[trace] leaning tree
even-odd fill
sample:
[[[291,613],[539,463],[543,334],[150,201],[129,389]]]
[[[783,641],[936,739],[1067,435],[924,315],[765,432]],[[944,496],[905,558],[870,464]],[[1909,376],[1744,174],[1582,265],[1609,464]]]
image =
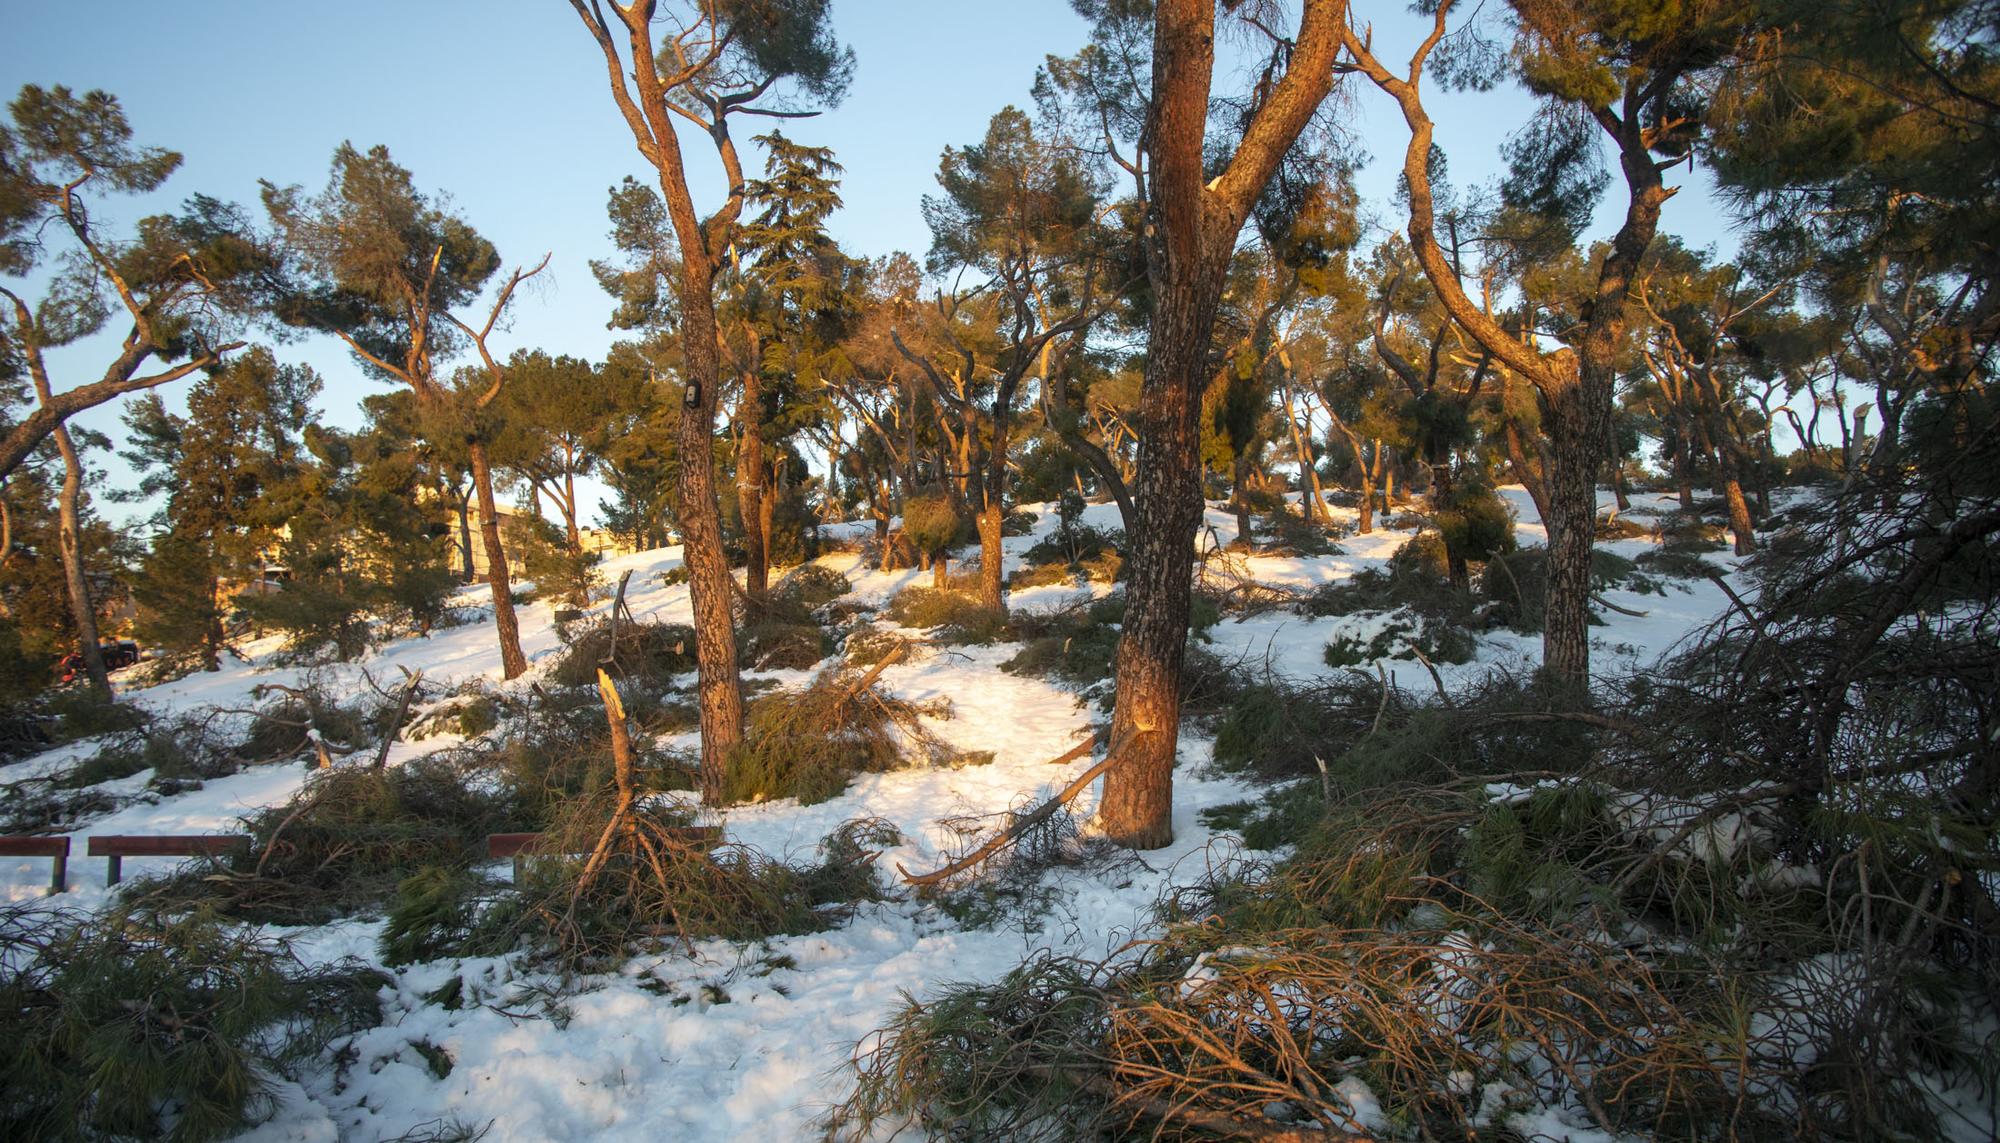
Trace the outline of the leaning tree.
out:
[[[75,442],[64,426],[69,417],[129,393],[149,389],[216,366],[243,342],[224,340],[225,332],[259,295],[273,262],[234,207],[197,195],[177,213],[143,218],[130,236],[114,235],[89,207],[98,192],[143,193],[157,189],[181,163],[178,152],[132,145],[130,127],[116,98],[99,90],[77,96],[66,88],[28,85],[11,105],[12,128],[0,126],[0,275],[16,282],[0,288],[0,357],[21,364],[32,383],[36,404],[25,417],[0,421],[0,480],[52,436],[65,465],[59,545],[87,674],[100,694],[109,693],[79,541],[79,516],[84,474]],[[104,331],[120,309],[131,324],[97,380],[59,391],[46,352]],[[23,280],[51,260],[56,265],[39,300],[29,301]],[[151,373],[140,372],[153,360],[166,366]]]
[[[521,283],[541,272],[550,256],[531,269],[515,269],[496,294],[482,324],[476,328],[452,311],[477,301],[502,262],[494,247],[446,205],[416,190],[409,171],[395,163],[381,145],[363,153],[345,142],[335,150],[329,186],[319,195],[307,196],[301,188],[264,184],[264,202],[289,254],[290,274],[275,303],[276,318],[287,325],[322,330],[342,340],[371,374],[411,389],[430,434],[458,433],[463,439],[477,498],[504,674],[511,679],[526,671],[494,497],[487,410],[502,392],[507,372],[487,343]],[[468,394],[437,376],[437,364],[470,346],[479,355],[481,383]]]
[[[1433,10],[1431,27],[1399,73],[1379,58],[1368,29],[1342,24],[1341,34],[1349,62],[1395,101],[1410,131],[1402,168],[1410,246],[1445,311],[1479,348],[1536,392],[1548,447],[1542,473],[1549,540],[1543,670],[1549,678],[1579,696],[1588,684],[1591,554],[1595,528],[1595,480],[1610,436],[1614,396],[1632,312],[1632,289],[1671,195],[1663,173],[1687,159],[1701,130],[1706,88],[1718,66],[1733,53],[1744,26],[1733,5],[1694,5],[1662,17],[1642,4],[1572,0],[1512,0],[1508,31],[1516,73],[1539,99],[1537,121],[1511,145],[1507,197],[1523,216],[1552,220],[1549,231],[1567,236],[1587,220],[1603,183],[1596,166],[1601,144],[1613,152],[1627,194],[1624,215],[1575,308],[1580,318],[1551,348],[1538,345],[1530,325],[1512,329],[1467,291],[1461,272],[1439,238],[1435,177],[1442,164],[1422,89],[1427,70],[1473,84],[1491,84],[1491,77],[1472,75],[1458,56],[1436,56],[1450,29],[1454,0],[1441,0]],[[1459,51],[1479,42],[1469,26],[1454,33]]]

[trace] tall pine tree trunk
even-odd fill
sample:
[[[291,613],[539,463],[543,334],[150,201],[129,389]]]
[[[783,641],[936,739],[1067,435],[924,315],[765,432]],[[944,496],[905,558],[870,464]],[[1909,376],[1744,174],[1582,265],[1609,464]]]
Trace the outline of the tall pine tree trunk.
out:
[[[64,462],[64,478],[59,498],[59,551],[72,615],[80,643],[80,655],[93,692],[103,701],[111,701],[111,690],[85,571],[80,534],[80,502],[83,480],[83,471],[79,455],[65,425],[59,424],[52,434]]]
[[[604,55],[609,82],[642,155],[655,170],[681,255],[679,290],[685,390],[677,431],[679,520],[690,584],[697,652],[702,796],[711,805],[721,799],[727,767],[743,736],[742,696],[731,607],[732,580],[723,548],[713,460],[713,440],[720,371],[713,280],[742,200],[739,194],[713,220],[714,234],[695,212],[670,101],[676,95],[651,64],[655,57],[652,25],[657,9],[653,0],[635,0],[612,8],[625,33],[634,67],[622,59],[601,8],[576,1],[572,4]],[[727,168],[733,169],[736,154],[720,121],[710,131]],[[636,96],[627,86],[627,75],[636,87]]]
[[[876,490],[871,500],[876,522],[876,534],[879,552],[878,570],[885,572],[894,570],[896,564],[894,547],[891,537],[891,515],[889,507],[892,491],[889,480],[877,477]]]
[[[746,555],[746,593],[755,598],[761,598],[768,589],[769,554],[765,481],[766,477],[762,428],[762,403],[760,369],[752,368],[743,371],[737,417],[741,432],[736,468],[737,495]]]
[[[473,481],[478,502],[482,543],[487,556],[489,584],[493,601],[496,627],[500,646],[504,678],[513,679],[526,672],[527,662],[520,643],[519,628],[511,597],[511,582],[493,490],[492,474],[485,442],[476,438],[467,442]]]
[[[470,523],[470,496],[460,499],[457,508],[459,531],[459,547],[462,558],[462,583],[471,584],[476,580],[476,569],[473,557]]]
[[[1546,526],[1548,536],[1543,669],[1550,678],[1567,687],[1580,688],[1587,685],[1589,651],[1588,638],[1591,555],[1595,531],[1595,475],[1600,462],[1603,430],[1581,381],[1548,392],[1544,417],[1551,450],[1545,472]]]
[[[989,495],[977,521],[981,545],[981,568],[980,597],[981,605],[1004,618],[1006,614],[1004,586],[1004,550],[1003,545],[1005,513],[999,495]]]
[[[221,666],[221,651],[226,642],[224,619],[227,601],[222,580],[218,576],[210,575],[208,583],[209,611],[202,651],[203,670],[211,672],[219,671]],[[208,565],[212,568],[216,565],[212,562]]]
[[[1616,426],[1607,419],[1606,460],[1608,468],[1608,482],[1613,490],[1616,509],[1620,513],[1629,511],[1631,505],[1624,475],[1623,464],[1617,446]]]
[[[732,578],[723,546],[713,458],[713,440],[719,373],[712,270],[706,257],[691,249],[683,262],[681,289],[683,346],[687,385],[677,431],[679,459],[678,502],[696,635],[698,679],[697,697],[701,739],[701,778],[703,802],[712,805],[720,803],[727,769],[743,735],[743,707],[731,604]],[[682,184],[680,196],[668,193],[677,232],[685,237],[701,234]]]
[[[1300,487],[1303,519],[1308,523],[1317,523],[1326,514],[1308,426],[1302,429],[1296,415],[1291,387],[1288,383],[1282,391],[1285,418],[1293,439],[1295,456],[1300,467]]]
[[[1345,4],[1306,0],[1288,70],[1256,111],[1225,171],[1211,180],[1202,161],[1215,50],[1213,0],[1161,0],[1155,5],[1153,89],[1147,129],[1152,143],[1151,196],[1147,272],[1155,300],[1139,406],[1140,440],[1128,566],[1127,608],[1116,661],[1116,705],[1110,739],[1114,762],[1106,773],[1099,820],[1112,841],[1136,848],[1156,848],[1171,843],[1172,780],[1178,741],[1181,675],[1190,611],[1195,538],[1202,516],[1200,442],[1201,396],[1212,368],[1208,360],[1214,322],[1235,240],[1259,195],[1329,90]]]
[[[1005,490],[1007,475],[1007,458],[1011,445],[1011,404],[1014,390],[1012,382],[1002,384],[996,393],[991,413],[991,443],[984,461],[980,489],[982,504],[978,525],[981,544],[981,604],[1004,620],[1007,613],[1004,577]],[[1044,351],[1045,368],[1049,356]]]
[[[1232,460],[1232,510],[1236,518],[1237,528],[1236,544],[1246,549],[1254,547],[1254,530],[1249,507],[1245,494],[1251,468],[1247,455],[1240,452]]]
[[[564,509],[566,540],[571,555],[582,555],[582,542],[578,520],[576,495],[573,470],[566,468],[564,474]]]
[[[1528,454],[1516,421],[1503,413],[1503,438],[1510,471],[1527,492],[1536,509],[1538,520],[1546,526],[1551,513],[1545,477],[1540,465]]]
[[[1180,682],[1191,603],[1193,542],[1202,516],[1199,412],[1206,353],[1219,297],[1219,279],[1211,288],[1208,275],[1191,266],[1185,274],[1169,276],[1154,311],[1141,414],[1144,419],[1134,492],[1135,528],[1128,534],[1127,607],[1117,654],[1116,703],[1111,741],[1122,745],[1125,758],[1107,773],[1101,811],[1104,828],[1114,842],[1144,850],[1171,843],[1171,792],[1181,700]]]
[[[1680,511],[1690,512],[1694,510],[1693,473],[1693,446],[1692,433],[1687,412],[1677,404],[1672,468],[1676,483]]]
[[[1222,259],[1204,257],[1208,247],[1201,156],[1214,54],[1212,7],[1208,0],[1164,0],[1156,6],[1152,127],[1156,150],[1153,178],[1160,231],[1147,255],[1155,299],[1138,414],[1140,429],[1126,572],[1128,603],[1116,656],[1115,705],[1110,742],[1123,756],[1106,774],[1099,815],[1110,840],[1137,849],[1159,848],[1172,842],[1172,772],[1176,756],[1181,699],[1180,680],[1190,613],[1194,539],[1202,516],[1199,421],[1209,347],[1222,284]]]
[[[1743,556],[1756,552],[1754,525],[1742,483],[1742,451],[1731,433],[1731,426],[1722,423],[1718,428],[1716,448],[1721,490],[1726,506],[1736,555]]]

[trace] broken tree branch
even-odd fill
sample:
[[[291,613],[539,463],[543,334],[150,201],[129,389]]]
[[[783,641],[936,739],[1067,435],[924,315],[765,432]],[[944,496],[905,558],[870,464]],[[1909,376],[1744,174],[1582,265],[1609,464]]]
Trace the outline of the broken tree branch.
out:
[[[414,672],[399,665],[399,669],[403,671],[407,681],[403,690],[395,718],[384,730],[379,748],[372,767],[378,771],[384,769],[392,745],[397,739],[414,697],[421,682],[423,673],[421,668]]]
[[[963,857],[929,873],[913,875],[898,862],[896,867],[906,883],[922,888],[936,884],[980,863],[1046,820],[1114,766],[1122,756],[1124,746],[1155,731],[1134,730],[1108,750],[1105,758],[1087,770],[1054,797],[1024,814],[1016,815],[1009,827]]]

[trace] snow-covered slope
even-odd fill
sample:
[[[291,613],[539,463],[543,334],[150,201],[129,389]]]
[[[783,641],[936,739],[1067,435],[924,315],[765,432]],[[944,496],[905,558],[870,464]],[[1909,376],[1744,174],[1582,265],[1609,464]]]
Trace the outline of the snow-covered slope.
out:
[[[450,1123],[488,1129],[487,1140],[805,1138],[819,1109],[843,1095],[849,1051],[908,995],[942,981],[992,978],[1038,946],[1100,955],[1139,929],[1162,890],[1203,870],[1231,841],[1202,824],[1200,810],[1251,796],[1242,781],[1206,774],[1210,743],[1185,734],[1176,786],[1175,845],[1105,870],[1054,873],[1055,908],[1029,928],[966,929],[934,906],[906,898],[868,906],[839,930],[748,945],[705,942],[695,952],[643,957],[560,1002],[562,1019],[538,1018],[538,982],[504,960],[435,963],[399,970],[382,1025],[356,1038],[353,1059],[286,1088],[280,1113],[249,1137],[268,1140],[380,1139]],[[934,648],[884,673],[883,684],[909,699],[949,698],[956,714],[933,728],[951,743],[995,752],[992,765],[863,775],[842,796],[809,808],[785,800],[728,811],[729,838],[781,855],[806,851],[843,819],[886,817],[909,840],[878,858],[886,882],[897,864],[925,869],[963,841],[946,820],[1029,803],[1081,773],[1090,760],[1047,766],[1086,730],[1091,714],[1071,691],[998,670],[1016,646]],[[258,767],[180,795],[130,805],[77,830],[67,905],[93,908],[106,900],[103,863],[82,858],[83,836],[96,833],[186,833],[229,830],[240,815],[287,800],[306,778],[298,766]],[[1654,657],[1721,611],[1727,599],[1711,582],[1672,580],[1663,595],[1609,591],[1607,600],[1644,617],[1609,612],[1593,630],[1596,665],[1608,673]],[[359,663],[322,671],[322,681],[349,690],[420,667],[431,681],[501,680],[491,622],[480,621],[385,645]],[[1213,628],[1213,650],[1297,679],[1324,674],[1328,639],[1359,631],[1356,617],[1316,619],[1278,610]],[[258,683],[297,683],[298,669],[266,666],[272,646],[260,646],[242,663],[128,695],[161,714],[208,706],[246,708]],[[1386,529],[1341,540],[1342,554],[1317,559],[1253,557],[1247,567],[1259,582],[1306,588],[1384,564],[1411,533]],[[678,548],[610,560],[606,579],[632,572],[628,603],[640,620],[688,621],[687,587],[662,587],[660,576],[681,562]],[[372,956],[380,921],[354,920],[288,934],[305,957]],[[1443,667],[1448,684],[1493,667],[1532,665],[1539,642],[1503,632],[1482,637],[1473,663]],[[851,577],[856,601],[878,605],[926,573],[878,573],[839,553],[823,561]],[[13,901],[35,900],[48,880],[45,861],[0,859],[0,891]],[[547,603],[521,611],[523,646],[539,670],[560,647]],[[0,783],[66,766],[90,751],[82,743],[0,769]],[[481,1002],[450,1011],[421,999],[456,974]],[[1524,545],[1543,539],[1530,500],[1517,488],[1504,489]],[[1035,588],[1012,595],[1015,608],[1051,607],[1094,589]],[[1400,686],[1428,690],[1433,683],[1421,664],[1390,660],[1383,665]],[[1234,516],[1211,507],[1204,545],[1233,539]],[[395,744],[392,765],[454,742],[454,738]],[[173,859],[127,859],[127,877],[172,867]],[[416,1044],[444,1050],[454,1063],[441,1079]],[[1114,527],[1114,507],[1091,507],[1085,521]],[[1037,538],[1055,527],[1055,514],[1038,505]],[[1630,556],[1651,542],[1641,538],[1606,545]],[[1637,510],[1666,511],[1668,498],[1640,497]],[[148,778],[140,773],[111,788],[135,794]],[[1012,562],[1037,537],[1008,540]],[[802,672],[772,672],[781,683],[802,680]],[[481,588],[460,601],[477,609]]]

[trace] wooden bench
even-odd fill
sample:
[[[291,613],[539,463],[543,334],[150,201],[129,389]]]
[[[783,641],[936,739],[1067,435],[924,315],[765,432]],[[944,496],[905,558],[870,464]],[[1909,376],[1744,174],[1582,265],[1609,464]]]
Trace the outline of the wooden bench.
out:
[[[122,876],[122,861],[123,857],[156,856],[217,856],[240,847],[247,848],[252,840],[248,835],[101,835],[88,837],[87,855],[93,857],[105,857],[107,861],[106,886],[114,886],[120,883]]]
[[[63,892],[66,887],[67,862],[72,840],[66,836],[0,836],[0,857],[48,857],[53,859],[53,870],[48,894],[53,895]]]
[[[525,859],[530,856],[556,854],[562,851],[544,847],[545,834],[537,833],[498,833],[487,837],[487,857],[495,859],[505,857],[512,858],[515,883],[522,883],[525,878]],[[721,843],[724,831],[718,826],[687,826],[665,830],[669,837],[686,845],[706,851]],[[572,856],[588,853],[588,849],[573,850]]]

